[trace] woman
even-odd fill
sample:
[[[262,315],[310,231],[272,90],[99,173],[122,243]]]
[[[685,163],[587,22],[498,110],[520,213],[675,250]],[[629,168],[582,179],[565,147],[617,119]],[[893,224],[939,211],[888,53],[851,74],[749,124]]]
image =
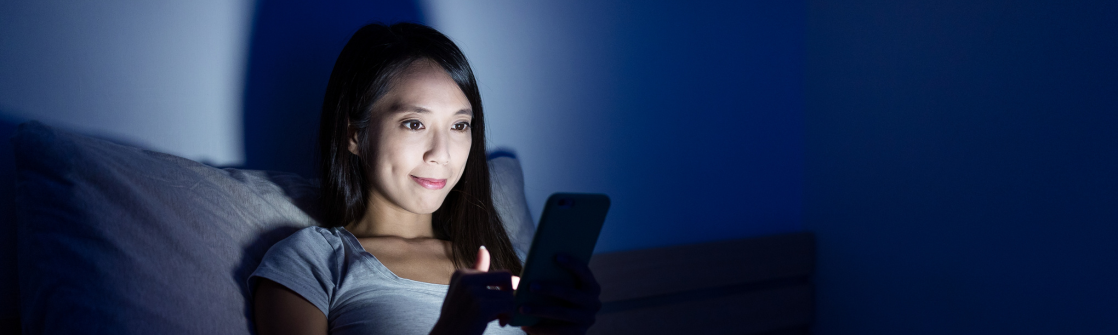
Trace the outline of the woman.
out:
[[[546,303],[524,306],[520,312],[546,319],[534,327],[503,327],[513,311],[513,289],[522,266],[492,205],[485,151],[482,105],[474,77],[462,52],[443,34],[422,25],[402,23],[389,26],[371,24],[357,31],[341,52],[330,77],[322,112],[319,138],[324,214],[323,227],[305,228],[272,247],[250,279],[254,295],[255,323],[259,334],[503,334],[507,333],[558,334],[585,333],[600,306],[598,286],[587,266],[568,256],[556,260],[579,280],[576,286],[524,283],[553,299]]]

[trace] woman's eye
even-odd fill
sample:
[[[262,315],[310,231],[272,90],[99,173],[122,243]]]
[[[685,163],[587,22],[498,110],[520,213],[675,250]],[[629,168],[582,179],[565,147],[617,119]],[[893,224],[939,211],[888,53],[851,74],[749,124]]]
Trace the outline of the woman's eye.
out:
[[[464,131],[469,129],[470,128],[470,124],[466,122],[462,122],[453,125],[452,130],[460,131]]]
[[[413,130],[418,130],[423,129],[423,125],[421,122],[414,120],[408,120],[410,121],[405,121],[404,120],[403,125],[406,129]]]

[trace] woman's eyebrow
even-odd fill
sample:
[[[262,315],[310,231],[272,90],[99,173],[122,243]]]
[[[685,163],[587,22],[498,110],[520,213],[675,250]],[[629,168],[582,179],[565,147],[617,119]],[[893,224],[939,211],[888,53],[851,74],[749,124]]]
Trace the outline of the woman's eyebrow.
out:
[[[431,111],[423,107],[406,105],[407,106],[398,106],[395,108],[393,108],[393,114],[406,113],[413,112],[422,114],[431,113]],[[455,112],[455,115],[467,115],[472,117],[473,113],[471,108],[465,108]]]

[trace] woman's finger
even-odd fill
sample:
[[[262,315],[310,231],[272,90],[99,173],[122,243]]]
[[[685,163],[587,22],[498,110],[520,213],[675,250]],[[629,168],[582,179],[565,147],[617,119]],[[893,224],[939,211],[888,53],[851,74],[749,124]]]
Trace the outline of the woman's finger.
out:
[[[478,286],[482,287],[496,285],[507,288],[507,287],[511,287],[511,274],[505,271],[501,271],[483,272],[476,269],[460,269],[455,272],[457,275],[458,281],[467,286]],[[455,277],[452,276],[453,281]]]
[[[538,295],[565,302],[571,305],[579,307],[596,313],[600,309],[601,304],[597,297],[587,292],[575,289],[567,286],[539,283],[531,283],[528,289],[532,292]]]
[[[505,271],[482,272],[475,269],[461,269],[456,271],[452,278],[451,285],[456,285],[471,292],[477,297],[496,298],[512,297],[512,275]]]
[[[483,244],[478,250],[477,259],[475,263],[474,269],[479,271],[486,272],[489,270],[490,262],[490,255],[488,251]]]
[[[529,334],[539,334],[543,335],[558,334],[582,334],[586,333],[586,328],[575,325],[549,326],[551,327],[536,325],[534,326],[522,326],[521,329]]]
[[[568,322],[581,325],[592,325],[595,321],[594,313],[588,313],[582,310],[548,305],[528,304],[523,304],[520,308],[520,313],[544,318]]]
[[[600,294],[600,288],[588,266],[577,259],[565,253],[558,253],[555,257],[555,261],[562,267],[574,273],[578,282],[578,286],[596,296]]]
[[[500,289],[492,289],[483,287],[474,290],[474,296],[475,296],[486,301],[506,302],[513,303],[513,291],[506,288],[508,287],[501,287],[497,285],[493,285],[494,288],[500,287]],[[512,304],[508,310],[512,311]]]

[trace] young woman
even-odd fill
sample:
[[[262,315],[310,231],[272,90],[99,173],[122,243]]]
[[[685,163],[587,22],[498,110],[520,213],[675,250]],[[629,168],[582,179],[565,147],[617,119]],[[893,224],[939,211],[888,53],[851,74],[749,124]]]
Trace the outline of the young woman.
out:
[[[273,246],[250,278],[256,327],[260,335],[287,334],[582,334],[594,321],[594,315],[600,307],[598,285],[586,264],[562,255],[555,261],[580,280],[576,286],[524,283],[553,299],[546,303],[524,306],[520,312],[545,318],[538,326],[519,328],[504,326],[513,310],[513,289],[522,266],[492,205],[485,147],[483,111],[475,79],[463,53],[447,38],[430,27],[404,23],[389,26],[369,25],[356,32],[341,52],[330,77],[323,106],[319,138],[324,215],[322,226],[303,229]]]

